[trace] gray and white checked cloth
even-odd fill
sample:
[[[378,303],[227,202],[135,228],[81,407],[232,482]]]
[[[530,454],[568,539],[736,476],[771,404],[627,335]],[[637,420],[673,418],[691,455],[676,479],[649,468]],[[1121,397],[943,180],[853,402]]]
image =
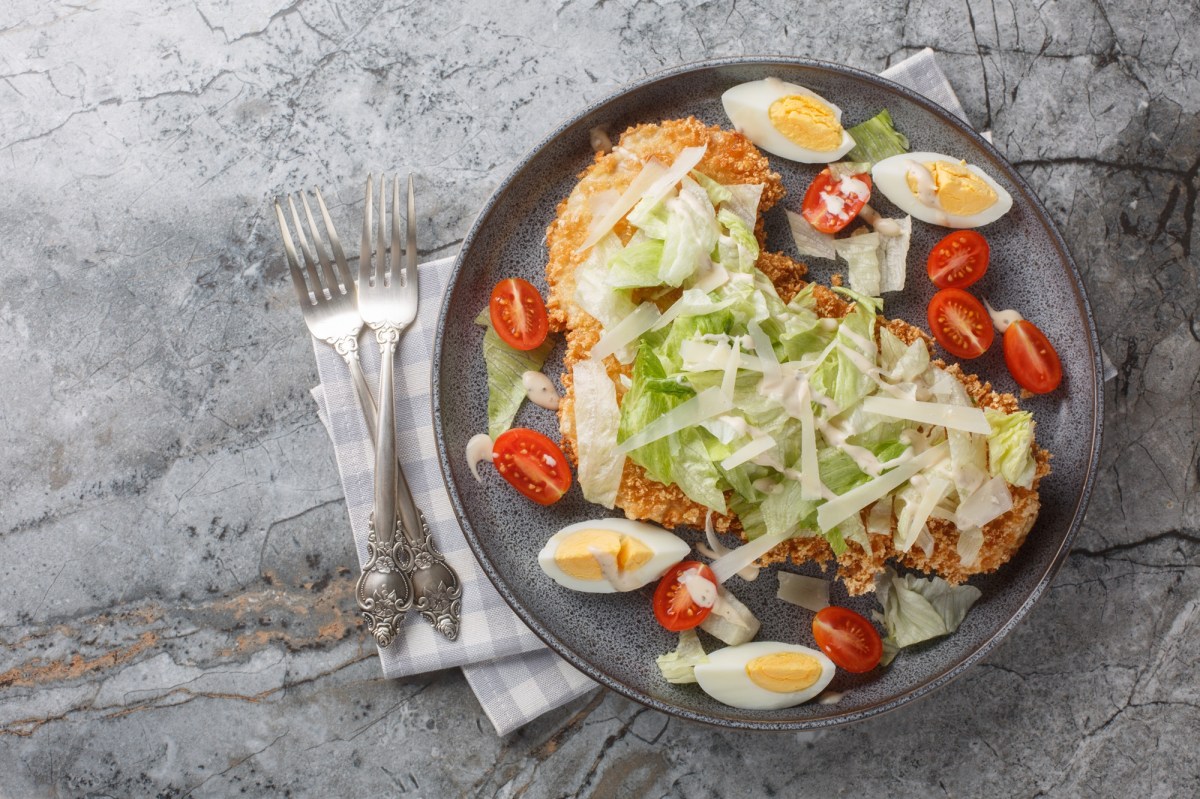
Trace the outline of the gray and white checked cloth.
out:
[[[463,617],[459,639],[453,643],[436,634],[428,624],[413,615],[390,647],[379,652],[385,677],[398,677],[459,666],[498,733],[503,735],[597,686],[551,651],[518,620],[479,568],[454,517],[438,464],[432,429],[430,382],[433,335],[453,258],[446,258],[421,265],[420,315],[402,338],[397,357],[397,450],[418,506],[424,511],[436,541],[463,582]],[[321,383],[312,392],[335,449],[360,563],[366,563],[367,522],[373,499],[373,452],[345,364],[329,345],[313,340]],[[953,89],[928,48],[885,70],[881,75],[920,93],[962,118],[966,116]],[[360,348],[365,373],[377,376],[380,355],[368,335]]]

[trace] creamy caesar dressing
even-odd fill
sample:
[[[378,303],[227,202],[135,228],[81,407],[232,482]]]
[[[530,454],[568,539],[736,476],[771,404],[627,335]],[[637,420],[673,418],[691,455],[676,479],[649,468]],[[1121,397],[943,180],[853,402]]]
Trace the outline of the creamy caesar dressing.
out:
[[[873,227],[876,232],[883,236],[890,237],[897,237],[903,234],[903,230],[897,220],[881,217],[879,213],[872,207],[868,204],[863,206],[859,215],[863,220]]]
[[[560,402],[560,396],[550,378],[540,372],[531,370],[523,373],[522,380],[529,400],[540,407],[550,410],[558,410]]]
[[[996,310],[986,299],[985,304],[987,308],[988,312],[997,331],[1003,335],[1011,325],[1024,320],[1023,316],[1015,310],[1010,309],[1002,310]]]
[[[711,608],[717,601],[717,586],[710,580],[700,575],[698,569],[689,569],[681,574],[678,579],[680,584],[688,591],[693,603],[700,607]]]
[[[465,449],[465,454],[470,471],[477,481],[482,481],[477,469],[478,464],[483,461],[491,462],[493,458],[493,440],[486,433],[480,433],[469,439]]]

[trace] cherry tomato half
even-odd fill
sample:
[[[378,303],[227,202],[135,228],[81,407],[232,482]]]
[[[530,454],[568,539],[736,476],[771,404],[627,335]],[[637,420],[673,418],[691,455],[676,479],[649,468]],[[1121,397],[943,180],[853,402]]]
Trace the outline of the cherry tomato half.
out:
[[[662,626],[671,631],[680,631],[694,628],[703,622],[712,610],[711,606],[702,606],[696,603],[688,589],[679,579],[686,572],[694,570],[697,577],[711,582],[715,593],[717,586],[715,575],[707,565],[694,561],[684,561],[671,568],[661,580],[656,589],[653,600],[653,610],[657,619]]]
[[[1003,335],[1003,351],[1009,371],[1021,387],[1035,394],[1043,394],[1055,390],[1062,380],[1062,367],[1057,353],[1041,330],[1028,320],[1020,320],[1010,325]]]
[[[877,666],[882,656],[882,639],[872,623],[860,614],[843,607],[829,606],[824,608],[815,615],[812,623],[813,635],[818,646],[838,667],[853,673],[861,673],[869,671]]]
[[[952,232],[937,243],[930,252],[927,262],[927,273],[932,282],[939,288],[965,288],[973,284],[983,277],[988,268],[990,249],[986,239],[976,231],[964,229]]]
[[[969,293],[957,288],[945,288],[936,293],[929,304],[927,316],[931,331],[939,344],[954,356],[966,359],[980,357],[991,345],[994,338],[993,324],[983,305]]]
[[[513,428],[501,434],[495,441],[493,448],[493,464],[502,477],[528,498],[542,505],[551,505],[564,495],[571,485],[571,473],[566,458],[559,447],[551,440],[539,432],[523,428]]]
[[[490,298],[489,307],[492,326],[505,343],[518,350],[531,350],[542,344],[548,333],[548,318],[544,302],[540,294],[532,284],[520,278],[508,278],[499,282],[494,288]]]
[[[857,216],[870,197],[872,182],[869,174],[864,173],[848,178],[835,177],[827,167],[816,176],[805,194],[802,205],[802,216],[817,230],[824,233],[834,233],[843,229]],[[865,184],[866,194],[861,193]]]

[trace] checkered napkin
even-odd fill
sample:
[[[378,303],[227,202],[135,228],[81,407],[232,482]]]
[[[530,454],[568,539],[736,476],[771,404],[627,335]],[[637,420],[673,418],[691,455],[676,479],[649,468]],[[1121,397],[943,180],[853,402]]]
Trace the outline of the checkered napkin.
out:
[[[412,613],[392,645],[379,653],[386,677],[399,677],[450,667],[462,667],[468,682],[499,734],[505,734],[594,688],[595,684],[541,644],[501,599],[472,556],[452,512],[438,465],[432,429],[430,386],[432,341],[442,297],[451,268],[451,257],[420,266],[420,315],[401,339],[397,358],[396,399],[397,451],[417,505],[424,511],[435,540],[463,583],[463,616],[459,639],[451,643]],[[373,451],[345,364],[329,345],[313,340],[321,384],[312,390],[321,418],[332,440],[345,494],[360,564],[366,562],[367,521],[373,504]],[[965,114],[954,92],[928,48],[885,70],[881,75],[921,93],[965,120]],[[364,335],[360,349],[365,374],[375,377],[379,370],[378,348]]]

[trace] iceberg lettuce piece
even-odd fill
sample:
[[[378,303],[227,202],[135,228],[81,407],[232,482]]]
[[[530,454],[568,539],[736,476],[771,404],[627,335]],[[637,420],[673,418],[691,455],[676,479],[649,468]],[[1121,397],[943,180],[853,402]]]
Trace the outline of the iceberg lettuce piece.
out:
[[[889,566],[876,580],[876,592],[884,613],[875,615],[884,625],[888,633],[885,643],[884,665],[890,661],[898,649],[952,633],[958,628],[970,608],[982,596],[979,589],[969,585],[952,586],[941,577],[921,578],[911,575],[899,575]]]
[[[664,245],[662,241],[647,237],[635,237],[629,244],[613,255],[608,263],[609,271],[607,281],[609,286],[615,289],[624,289],[657,286],[661,284],[660,271]]]
[[[674,684],[688,684],[697,682],[694,673],[694,666],[709,662],[697,632],[693,629],[681,631],[677,648],[671,652],[660,656],[655,660],[665,680]]]
[[[610,509],[614,507],[626,458],[613,455],[616,447],[620,417],[614,386],[602,362],[585,358],[573,366],[575,400],[574,415],[578,460],[577,477],[585,499]]]
[[[853,235],[848,238],[835,240],[834,245],[837,256],[846,262],[850,287],[855,291],[875,298],[881,294],[882,284],[880,249],[880,237],[877,232],[858,235]]]
[[[992,476],[1001,475],[1009,484],[1027,488],[1032,487],[1036,466],[1032,448],[1035,424],[1031,412],[1019,411],[1009,414],[986,408],[985,413],[992,430],[987,439],[990,472]]]
[[[519,351],[504,343],[491,325],[489,309],[485,307],[475,320],[476,324],[486,328],[482,348],[488,380],[488,434],[494,439],[509,429],[527,393],[522,374],[527,371],[540,371],[555,343],[550,337],[535,349],[527,351]]]

